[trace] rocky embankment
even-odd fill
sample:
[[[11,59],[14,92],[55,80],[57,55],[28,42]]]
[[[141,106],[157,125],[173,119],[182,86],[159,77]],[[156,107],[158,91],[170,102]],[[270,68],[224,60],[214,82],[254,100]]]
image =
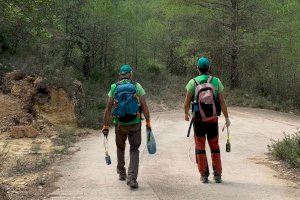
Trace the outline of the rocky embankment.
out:
[[[0,199],[25,199],[29,196],[34,194],[42,193],[43,188],[53,177],[53,173],[49,168],[53,162],[55,162],[59,156],[65,154],[70,148],[78,135],[83,135],[88,133],[76,127],[75,100],[68,95],[62,88],[56,88],[48,85],[46,80],[40,77],[29,76],[18,71],[14,71],[1,76],[0,87]]]

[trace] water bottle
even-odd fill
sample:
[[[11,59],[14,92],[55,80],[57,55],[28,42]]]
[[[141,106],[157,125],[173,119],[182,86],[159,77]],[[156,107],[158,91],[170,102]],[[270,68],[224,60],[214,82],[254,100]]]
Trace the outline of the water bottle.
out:
[[[156,142],[153,134],[151,130],[147,130],[147,149],[149,154],[155,154],[156,152]]]

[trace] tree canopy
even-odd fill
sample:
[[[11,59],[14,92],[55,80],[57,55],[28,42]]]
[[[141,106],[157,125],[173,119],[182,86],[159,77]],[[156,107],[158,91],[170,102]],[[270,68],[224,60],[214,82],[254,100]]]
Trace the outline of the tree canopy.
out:
[[[137,72],[142,74],[153,73],[157,75],[163,72],[185,78],[193,75],[193,67],[200,55],[207,56],[212,62],[212,73],[219,75],[225,84],[231,88],[240,88],[253,91],[257,94],[280,101],[287,101],[299,108],[300,96],[300,2],[295,0],[195,0],[70,0],[0,0],[0,64],[13,66],[32,73],[41,73],[50,77],[58,76],[63,79],[65,74],[77,79],[98,84],[104,84],[106,88],[116,75],[118,66],[125,63],[131,64]]]

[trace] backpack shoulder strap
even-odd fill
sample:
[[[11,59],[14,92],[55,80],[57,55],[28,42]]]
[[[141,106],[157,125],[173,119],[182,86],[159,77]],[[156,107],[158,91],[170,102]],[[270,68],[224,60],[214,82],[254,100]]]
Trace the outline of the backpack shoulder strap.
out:
[[[118,86],[122,84],[120,82],[116,82],[115,84],[116,86],[112,92],[112,94],[115,94],[116,91]]]
[[[208,81],[207,79],[207,83],[211,83],[213,78],[213,76],[209,76]]]
[[[128,78],[124,78],[114,84],[118,85],[117,86],[124,84],[123,81],[125,80],[129,80],[130,82],[131,83],[135,85],[137,83],[131,80],[133,79]]]
[[[137,83],[138,82],[131,81],[131,83],[135,86],[136,92],[137,93],[138,92]]]
[[[122,80],[118,82],[120,85],[123,80],[129,80],[130,82],[131,83],[136,86],[137,82],[134,81],[130,78],[123,78]]]
[[[193,79],[197,87],[199,84],[199,83],[195,78]]]

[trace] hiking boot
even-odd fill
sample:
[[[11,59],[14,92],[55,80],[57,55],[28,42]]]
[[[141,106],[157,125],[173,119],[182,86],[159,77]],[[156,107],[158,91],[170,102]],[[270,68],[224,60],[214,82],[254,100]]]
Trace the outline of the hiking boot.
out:
[[[134,179],[130,179],[132,180],[127,181],[127,185],[131,187],[133,189],[139,188],[138,187],[138,182]]]
[[[222,183],[221,175],[214,175],[214,179],[216,183]]]
[[[202,183],[208,183],[208,176],[201,176],[201,178],[200,178]]]
[[[121,181],[125,181],[127,179],[127,175],[125,174],[119,174],[119,180]]]

